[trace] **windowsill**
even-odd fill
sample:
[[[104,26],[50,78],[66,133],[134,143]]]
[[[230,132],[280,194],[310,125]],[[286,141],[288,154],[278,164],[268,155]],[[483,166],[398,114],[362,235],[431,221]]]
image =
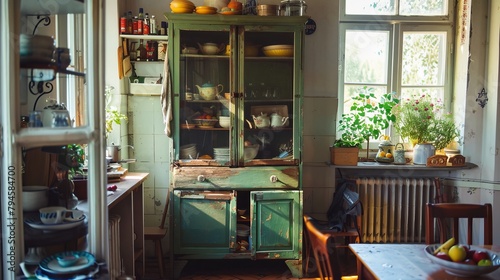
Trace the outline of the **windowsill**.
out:
[[[434,171],[449,171],[456,170],[471,169],[479,167],[475,164],[467,162],[464,166],[453,166],[433,167],[429,167],[425,165],[421,165],[407,164],[403,165],[387,164],[375,162],[358,162],[357,166],[349,166],[331,165],[330,163],[326,163],[330,166],[341,169],[368,169],[391,170],[411,170]]]

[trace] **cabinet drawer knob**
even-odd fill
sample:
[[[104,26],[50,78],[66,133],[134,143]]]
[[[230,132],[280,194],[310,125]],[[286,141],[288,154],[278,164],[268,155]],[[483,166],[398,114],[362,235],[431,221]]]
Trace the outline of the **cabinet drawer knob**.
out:
[[[278,181],[278,177],[275,175],[271,175],[270,178],[270,180],[272,183],[276,183]]]
[[[197,180],[197,181],[202,182],[204,182],[206,179],[204,175],[198,175]]]

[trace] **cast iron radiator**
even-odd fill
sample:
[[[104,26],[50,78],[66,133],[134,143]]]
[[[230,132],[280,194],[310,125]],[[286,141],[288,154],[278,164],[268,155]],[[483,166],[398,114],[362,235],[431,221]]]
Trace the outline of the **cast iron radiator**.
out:
[[[434,185],[436,179],[432,178],[356,178],[357,191],[360,195],[360,199],[363,205],[363,210],[361,232],[363,242],[372,243],[425,243],[425,204],[428,202],[434,202],[436,197],[436,189]]]

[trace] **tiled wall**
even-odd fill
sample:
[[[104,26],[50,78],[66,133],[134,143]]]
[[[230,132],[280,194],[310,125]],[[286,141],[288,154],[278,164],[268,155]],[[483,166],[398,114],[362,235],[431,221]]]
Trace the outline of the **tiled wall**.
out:
[[[144,211],[145,215],[144,220],[145,226],[156,226],[160,224],[162,212],[165,204],[169,185],[169,151],[170,140],[164,133],[164,125],[162,120],[162,116],[159,96],[128,96],[128,124],[129,136],[126,136],[129,144],[134,146],[134,150],[129,150],[129,157],[137,159],[137,162],[128,165],[129,171],[144,172],[150,173],[144,184]],[[147,242],[146,247],[148,254],[153,254],[154,250],[151,242]]]

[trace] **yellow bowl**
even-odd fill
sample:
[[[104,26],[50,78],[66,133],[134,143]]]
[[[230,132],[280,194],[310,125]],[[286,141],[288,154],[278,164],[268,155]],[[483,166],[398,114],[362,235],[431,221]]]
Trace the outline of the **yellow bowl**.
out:
[[[271,45],[262,48],[263,52],[265,56],[274,57],[292,57],[294,52],[293,45]]]

